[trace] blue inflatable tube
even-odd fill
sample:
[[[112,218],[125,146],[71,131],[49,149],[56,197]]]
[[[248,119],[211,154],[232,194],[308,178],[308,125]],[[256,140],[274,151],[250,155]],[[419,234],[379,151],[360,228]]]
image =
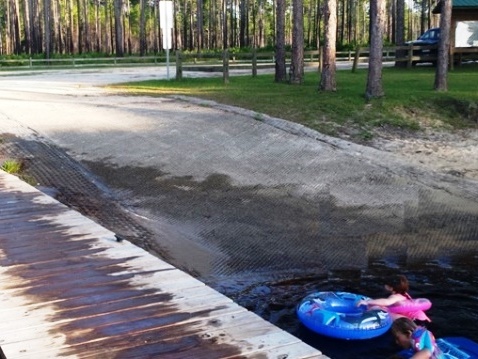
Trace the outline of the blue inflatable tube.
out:
[[[436,339],[437,345],[442,350],[445,359],[478,359],[478,343],[475,342],[467,338],[461,337],[446,337]],[[405,359],[410,358],[416,353],[412,350],[404,350],[399,353],[400,357]]]
[[[392,320],[390,314],[385,310],[378,308],[367,310],[366,306],[357,307],[357,301],[371,299],[364,296],[346,292],[318,292],[306,296],[298,305],[296,310],[299,320],[309,329],[319,334],[335,338],[356,340],[357,339],[369,339],[382,335],[391,328]]]

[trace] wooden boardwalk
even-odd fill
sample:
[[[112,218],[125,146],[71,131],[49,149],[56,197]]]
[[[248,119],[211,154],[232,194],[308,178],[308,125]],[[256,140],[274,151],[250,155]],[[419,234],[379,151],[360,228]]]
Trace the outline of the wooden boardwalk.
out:
[[[328,358],[315,349],[236,304],[226,297],[190,276],[126,241],[117,242],[112,232],[72,210],[15,177],[0,170],[0,324],[0,345],[7,359],[84,358],[176,358],[181,359],[250,358],[261,359]]]

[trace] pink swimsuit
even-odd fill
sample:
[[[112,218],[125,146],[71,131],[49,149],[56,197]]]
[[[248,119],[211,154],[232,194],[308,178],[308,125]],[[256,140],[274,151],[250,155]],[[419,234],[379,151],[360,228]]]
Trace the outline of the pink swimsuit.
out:
[[[426,315],[424,311],[420,310],[416,310],[414,311],[406,312],[401,314],[413,320],[426,321],[431,322],[431,319]],[[410,300],[413,298],[407,293],[403,294],[401,294],[405,299],[403,300]]]

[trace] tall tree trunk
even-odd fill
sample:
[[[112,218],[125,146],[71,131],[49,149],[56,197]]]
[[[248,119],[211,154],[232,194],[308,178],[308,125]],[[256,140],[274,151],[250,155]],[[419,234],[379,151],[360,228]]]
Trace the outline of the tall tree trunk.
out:
[[[370,49],[369,60],[368,75],[365,96],[367,100],[382,97],[384,94],[382,86],[382,70],[383,36],[383,32],[385,12],[385,0],[371,0],[370,7]]]
[[[32,53],[31,44],[31,32],[30,13],[31,11],[28,0],[24,0],[23,5],[24,7],[23,16],[24,32],[25,46],[24,50],[26,54],[30,54]]]
[[[427,22],[428,24],[427,15],[427,6],[428,0],[421,0],[420,5],[420,33],[424,33],[427,29]]]
[[[55,2],[53,18],[54,18],[55,29],[54,34],[56,52],[63,54],[65,53],[64,28],[64,23],[62,14],[64,11],[62,7],[62,2],[57,1],[59,2]]]
[[[252,16],[252,46],[253,48],[257,48],[258,46],[257,30],[256,23],[258,26],[257,21],[257,16],[256,18],[257,11],[256,4],[254,0],[252,0],[253,2],[251,18]]]
[[[395,37],[394,35],[396,45],[402,46],[405,42],[405,0],[396,0],[396,8],[395,33]]]
[[[245,32],[244,37],[245,35],[245,46],[246,46],[250,47],[251,45],[252,36],[251,35],[251,31],[250,26],[251,28],[250,21],[250,10],[253,6],[253,0],[244,0],[245,6],[244,12],[245,11],[244,21],[246,25]]]
[[[100,0],[96,0],[94,1],[95,9],[95,36],[94,40],[95,46],[95,51],[99,53],[100,52],[102,51],[101,47],[102,29],[100,21],[101,12],[100,11],[100,4],[101,6]],[[105,7],[107,6],[105,3]]]
[[[50,34],[51,32],[50,39],[50,49],[51,53],[61,53],[59,50],[59,40],[60,40],[58,32],[58,28],[60,23],[59,18],[59,10],[58,8],[60,5],[58,1],[50,1]]]
[[[4,48],[6,54],[11,54],[12,52],[11,39],[11,18],[10,1],[6,1],[5,18],[5,38],[4,36],[5,42]]]
[[[182,15],[182,20],[181,27],[182,31],[181,42],[185,49],[187,49],[188,45],[187,39],[188,33],[188,15],[187,17],[188,9],[188,1],[184,0],[183,4]]]
[[[264,3],[260,0],[258,10],[259,14],[258,27],[258,34],[257,47],[261,47],[265,46],[265,37],[264,32],[265,34],[264,23]]]
[[[197,0],[196,21],[196,47],[198,52],[200,52],[204,47],[204,41],[203,37],[204,31],[204,25],[203,27],[204,20],[203,9],[204,3],[203,5],[203,0]]]
[[[139,35],[139,48],[140,56],[144,56],[147,50],[146,37],[146,13],[147,1],[145,0],[140,0],[140,14]]]
[[[82,1],[80,0],[76,0],[77,8],[77,14],[78,32],[77,30],[78,38],[78,42],[77,40],[78,46],[78,53],[81,54],[83,53],[84,45],[84,29],[83,20],[81,14],[81,9]]]
[[[240,19],[239,28],[239,44],[240,48],[243,48],[248,45],[248,40],[247,42],[248,35],[246,31],[247,27],[247,11],[248,7],[246,3],[246,0],[239,0]]]
[[[405,43],[405,0],[396,0],[396,18],[395,25],[396,23],[395,32],[395,44],[398,46],[403,46]],[[407,50],[399,50],[395,53],[397,58],[401,58],[405,57]],[[396,67],[406,67],[406,61],[397,61],[395,64]]]
[[[339,4],[340,4],[341,11],[340,12],[340,34],[339,41],[340,45],[343,45],[344,43],[344,38],[345,14],[345,0],[341,0]]]
[[[312,19],[313,15],[312,16],[314,5],[312,0],[306,8],[306,13],[304,14],[306,21],[307,25],[306,30],[304,28],[304,33],[305,43],[307,47],[310,47],[312,43],[312,39],[311,39],[313,23]]]
[[[73,0],[67,0],[68,21],[67,36],[67,47],[70,54],[72,54],[76,53],[76,37],[77,29],[74,22],[73,11]]]
[[[51,13],[50,9],[51,5],[51,0],[43,0],[43,4],[44,26],[44,49],[45,57],[46,59],[50,59],[51,51],[51,37]]]
[[[229,15],[229,37],[230,35],[229,43],[229,47],[234,47],[236,46],[235,37],[235,31],[236,33],[235,24],[235,13],[234,0],[229,0],[230,4]]]
[[[88,0],[84,0],[83,5],[83,14],[84,20],[83,24],[84,28],[84,41],[86,52],[90,52],[91,50],[91,40],[89,22],[89,2]]]
[[[321,29],[320,25],[322,16],[322,13],[321,8],[322,10],[321,4],[321,0],[317,0],[316,13],[316,18],[314,23],[315,29],[314,33],[315,33],[316,44],[316,48],[319,49],[320,49],[320,41]]]
[[[176,15],[179,11],[177,8],[179,1],[177,4],[173,1],[173,15],[174,23],[173,34],[172,38],[175,39],[175,40],[172,45],[174,49],[183,49],[183,44],[182,39],[181,28],[179,22]]]
[[[39,5],[39,2],[35,0],[30,0],[29,7],[31,10],[30,16],[30,21],[32,33],[32,53],[42,53],[42,37],[40,31]]]
[[[129,0],[124,3],[127,4],[128,8],[127,10],[123,12],[123,26],[124,32],[123,36],[124,40],[124,44],[125,52],[130,55],[131,55],[133,51],[132,34],[131,36],[132,31],[131,26],[131,12],[129,8]],[[134,51],[139,51],[139,44],[137,44],[137,49]]]
[[[0,22],[0,55],[5,55],[7,54],[6,51],[3,34],[4,34],[3,26],[3,22],[1,20]]]
[[[104,2],[104,21],[102,24],[103,29],[102,32],[102,36],[100,39],[100,45],[101,51],[107,54],[110,54],[111,44],[111,36],[110,36],[112,29],[112,21],[110,1],[108,0]]]
[[[450,39],[452,4],[452,0],[441,0],[440,30],[440,38],[438,52],[437,65],[436,69],[434,89],[437,91],[448,91],[447,79],[449,60]]]
[[[115,17],[114,4],[114,0],[108,0],[108,5],[107,7],[108,11],[108,15],[109,35],[109,53],[114,53],[115,51],[116,36],[115,35]]]
[[[394,34],[393,30],[394,26],[394,22],[395,16],[392,16],[392,14],[395,14],[395,1],[391,1],[386,8],[386,13],[389,16],[385,16],[385,22],[386,24],[384,30],[384,40],[389,42],[393,42]]]
[[[322,64],[322,69],[319,89],[325,91],[336,91],[336,44],[337,22],[337,4],[336,0],[326,0],[325,7],[323,12],[325,33],[324,40]]]
[[[427,29],[434,27],[433,25],[432,27],[432,19],[433,15],[432,11],[433,9],[433,5],[432,1],[434,0],[428,0],[427,17]]]
[[[286,82],[286,62],[285,39],[285,0],[276,0],[276,28],[275,35],[276,33],[275,46],[275,82]]]
[[[226,0],[222,0],[222,15],[221,22],[223,33],[223,40],[222,38],[223,44],[223,49],[227,49],[228,47],[228,31],[227,12],[227,2]]]
[[[303,5],[303,0],[293,0],[293,24],[292,47],[292,55],[290,71],[290,84],[300,84],[303,82],[304,70],[304,38]]]
[[[154,40],[153,38],[154,43],[153,48],[154,53],[157,54],[160,50],[160,44],[159,40],[161,35],[160,31],[159,16],[159,1],[154,2],[154,17],[153,26],[154,32],[153,30],[154,36]],[[172,23],[171,26],[172,28]]]
[[[348,1],[347,18],[347,40],[349,44],[352,43],[353,29],[354,13],[355,15],[354,9],[355,3],[352,1]]]
[[[114,4],[115,30],[115,46],[116,56],[120,57],[124,57],[124,38],[123,19],[122,15],[123,7],[123,0],[114,0]]]
[[[193,51],[195,47],[195,42],[194,44],[195,38],[193,22],[194,24],[194,13],[192,1],[191,2],[189,9],[190,9],[189,14],[189,19],[188,24],[189,32],[188,41],[189,45],[188,47],[190,51]]]
[[[11,25],[12,27],[11,36],[13,36],[12,42],[13,46],[13,51],[15,54],[19,54],[22,52],[21,45],[20,22],[20,18],[19,5],[18,0],[12,0],[11,5]]]
[[[216,27],[216,18],[214,15],[216,12],[216,1],[211,1],[209,2],[210,6],[208,14],[207,43],[207,49],[211,49],[216,47],[216,40],[217,38],[215,29]]]

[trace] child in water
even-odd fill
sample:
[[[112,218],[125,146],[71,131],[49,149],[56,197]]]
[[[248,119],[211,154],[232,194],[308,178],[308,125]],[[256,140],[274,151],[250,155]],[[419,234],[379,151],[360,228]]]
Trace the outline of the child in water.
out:
[[[394,321],[391,328],[392,333],[394,336],[397,344],[401,346],[405,350],[399,353],[397,357],[409,359],[445,359],[445,356],[436,344],[433,334],[425,328],[417,325],[410,318],[402,317]]]
[[[375,306],[386,307],[398,304],[403,301],[412,299],[408,293],[409,285],[407,278],[403,275],[396,275],[389,278],[385,283],[385,287],[386,291],[390,292],[390,296],[386,298],[381,298],[369,300],[362,300],[357,303],[357,306],[365,305],[369,306]],[[430,318],[421,310],[415,310],[409,312],[400,314],[392,313],[391,314],[392,319],[395,320],[402,317],[406,317],[413,320],[426,321],[431,322]]]

